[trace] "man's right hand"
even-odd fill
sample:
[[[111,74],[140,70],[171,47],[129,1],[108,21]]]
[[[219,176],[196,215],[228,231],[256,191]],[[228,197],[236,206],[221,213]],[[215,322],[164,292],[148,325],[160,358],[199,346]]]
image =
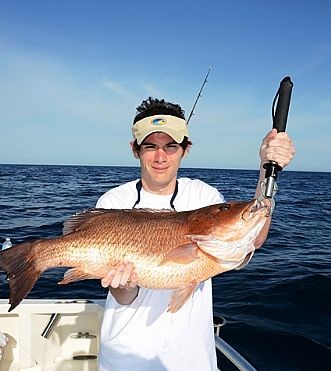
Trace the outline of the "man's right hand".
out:
[[[106,288],[108,287],[114,297],[118,303],[123,305],[127,305],[131,304],[133,300],[137,297],[139,289],[137,285],[138,281],[137,275],[134,269],[134,265],[132,263],[120,264],[116,269],[111,270],[105,277],[101,279],[101,285]]]

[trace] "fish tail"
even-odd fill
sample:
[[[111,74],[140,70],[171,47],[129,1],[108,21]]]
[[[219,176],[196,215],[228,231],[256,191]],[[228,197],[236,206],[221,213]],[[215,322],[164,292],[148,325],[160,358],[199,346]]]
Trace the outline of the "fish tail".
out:
[[[41,275],[42,271],[38,270],[36,266],[36,262],[33,256],[33,242],[26,242],[0,252],[0,270],[7,272],[7,280],[9,281],[10,293],[9,303],[11,304],[9,312],[13,310],[27,295]]]

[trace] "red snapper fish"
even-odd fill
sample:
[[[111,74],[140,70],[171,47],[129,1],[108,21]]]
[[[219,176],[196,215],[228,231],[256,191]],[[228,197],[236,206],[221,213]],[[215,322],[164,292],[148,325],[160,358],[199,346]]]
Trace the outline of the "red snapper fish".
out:
[[[211,277],[232,269],[238,269],[248,262],[254,251],[254,241],[261,230],[269,213],[268,207],[258,200],[246,202],[231,202],[213,205],[190,211],[181,212],[137,209],[129,210],[107,209],[91,209],[75,215],[64,223],[63,236],[47,239],[25,242],[0,252],[0,269],[6,271],[10,286],[9,311],[13,310],[28,294],[42,273],[48,269],[56,267],[71,267],[64,275],[61,284],[87,279],[103,278],[111,270],[126,262],[133,262],[140,287],[155,289],[174,289],[168,308],[172,312],[176,312],[194,292],[199,283]]]

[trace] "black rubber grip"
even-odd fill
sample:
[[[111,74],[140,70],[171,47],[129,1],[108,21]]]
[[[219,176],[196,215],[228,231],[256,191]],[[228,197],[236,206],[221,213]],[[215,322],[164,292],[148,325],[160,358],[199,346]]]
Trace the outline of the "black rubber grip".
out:
[[[273,111],[273,128],[276,128],[278,132],[285,132],[290,103],[293,84],[289,76],[286,76],[281,82],[273,104],[274,108],[277,99],[277,104],[275,112]]]

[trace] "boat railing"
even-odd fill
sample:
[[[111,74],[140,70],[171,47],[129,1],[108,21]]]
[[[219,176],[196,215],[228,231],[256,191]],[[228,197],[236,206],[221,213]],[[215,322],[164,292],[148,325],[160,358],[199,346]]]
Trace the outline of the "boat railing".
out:
[[[224,356],[234,365],[241,371],[257,371],[247,360],[219,336],[221,327],[226,324],[226,320],[222,317],[214,315],[214,330],[215,346],[218,351]]]

